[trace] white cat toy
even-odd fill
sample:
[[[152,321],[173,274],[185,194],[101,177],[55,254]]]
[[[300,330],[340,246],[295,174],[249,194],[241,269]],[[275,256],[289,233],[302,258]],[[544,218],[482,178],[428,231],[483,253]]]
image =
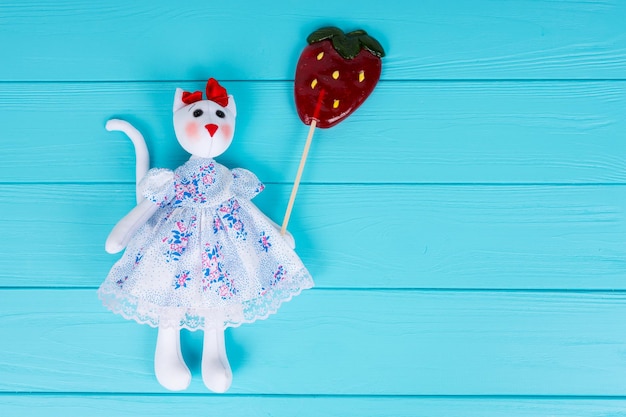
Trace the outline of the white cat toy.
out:
[[[173,108],[174,129],[178,142],[192,157],[175,171],[149,168],[148,150],[143,137],[130,123],[117,119],[109,120],[105,128],[126,133],[134,144],[137,161],[137,206],[117,223],[107,238],[105,249],[110,253],[125,252],[112,268],[98,292],[105,306],[126,318],[158,328],[154,367],[158,382],[165,388],[175,391],[186,389],[191,382],[191,374],[182,357],[180,343],[180,329],[203,330],[202,379],[207,388],[215,392],[224,392],[231,386],[232,374],[226,353],[224,338],[224,329],[261,319],[275,312],[283,302],[313,286],[312,278],[294,251],[292,235],[281,236],[278,226],[262,213],[250,200],[264,188],[253,173],[244,169],[228,169],[212,159],[226,151],[233,139],[236,114],[235,101],[217,81],[211,78],[207,82],[205,100],[199,91],[191,93],[176,89]]]

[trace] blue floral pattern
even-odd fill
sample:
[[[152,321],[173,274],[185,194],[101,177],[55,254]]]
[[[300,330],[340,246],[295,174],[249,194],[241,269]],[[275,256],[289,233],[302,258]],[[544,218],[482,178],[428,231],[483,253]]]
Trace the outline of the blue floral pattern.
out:
[[[258,243],[260,244],[263,251],[268,252],[269,248],[273,245],[270,242],[270,238],[269,234],[265,231],[260,232],[260,239],[259,237]]]
[[[186,288],[188,283],[191,279],[190,275],[190,271],[186,270],[175,275],[174,286],[175,289]]]
[[[132,237],[124,254],[114,266],[99,290],[99,294],[108,307],[126,317],[155,326],[169,326],[192,329],[212,327],[222,328],[256,320],[276,311],[279,305],[313,284],[310,275],[296,254],[278,233],[274,226],[249,200],[265,188],[251,172],[241,169],[230,170],[210,159],[193,159],[173,172],[165,170],[150,170],[142,182],[143,195],[158,206],[157,211]]]
[[[138,266],[140,262],[143,258],[143,254],[141,249],[136,255],[135,258],[134,267]]]
[[[215,182],[215,163],[213,162],[199,166],[197,171],[188,176],[183,176],[179,174],[176,174],[174,181],[175,198],[173,202],[174,206],[179,205],[186,200],[189,200],[195,203],[206,203],[208,199],[207,192],[206,193],[207,187]]]
[[[128,279],[128,275],[125,275],[125,276],[121,278],[116,281],[116,285],[120,288],[123,288],[125,283]]]
[[[273,274],[272,278],[269,283],[269,287],[263,287],[260,292],[260,295],[264,295],[272,288],[276,286],[283,281],[287,277],[286,274],[287,274],[285,269],[283,265],[279,265]]]
[[[185,225],[185,220],[179,220],[174,223],[175,228],[171,230],[168,236],[162,238],[162,242],[167,243],[167,248],[164,254],[166,258],[166,262],[175,261],[179,261],[181,257],[186,250],[190,238],[196,225],[196,218],[192,217],[189,225]]]
[[[207,243],[202,257],[203,276],[202,283],[202,287],[203,291],[207,291],[211,290],[217,293],[223,299],[231,298],[237,294],[238,290],[234,285],[234,281],[230,278],[230,274],[225,269],[221,260],[222,256],[222,247],[219,243],[212,245]]]
[[[213,220],[213,230],[214,234],[216,234],[220,231],[226,230],[224,228],[224,226],[220,218],[216,216]]]
[[[241,208],[239,202],[235,199],[229,199],[228,201],[220,206],[219,211],[221,214],[222,218],[226,223],[227,227],[236,231],[236,238],[246,240],[247,232],[245,231],[245,227],[239,216],[239,212]]]

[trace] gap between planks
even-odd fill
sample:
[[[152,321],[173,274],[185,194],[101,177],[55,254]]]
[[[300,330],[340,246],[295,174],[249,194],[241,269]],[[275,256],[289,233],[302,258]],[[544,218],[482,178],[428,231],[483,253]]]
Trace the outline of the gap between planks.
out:
[[[447,288],[422,287],[325,287],[317,286],[307,290],[307,292],[352,292],[356,293],[373,292],[396,292],[429,293],[488,293],[501,294],[505,293],[518,294],[593,294],[616,295],[626,295],[626,289],[615,290],[601,289],[556,289],[552,288],[540,289],[516,288],[457,288],[453,287]],[[87,286],[83,287],[75,286],[70,287],[58,286],[0,286],[0,291],[97,291],[99,287],[95,286]]]

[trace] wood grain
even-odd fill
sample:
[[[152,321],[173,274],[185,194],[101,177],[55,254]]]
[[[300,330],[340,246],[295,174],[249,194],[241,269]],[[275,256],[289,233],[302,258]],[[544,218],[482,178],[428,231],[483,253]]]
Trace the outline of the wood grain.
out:
[[[624,186],[484,186],[480,187],[452,186],[383,185],[323,186],[303,185],[290,227],[297,241],[297,250],[321,288],[424,288],[625,289],[626,248],[623,237],[626,233]],[[0,252],[8,255],[0,258],[0,286],[94,287],[100,284],[117,257],[104,253],[104,242],[113,225],[134,206],[134,185],[5,185],[0,188],[0,226],[5,237],[0,242]],[[279,222],[286,206],[290,188],[286,185],[271,185],[254,201],[272,218]],[[16,196],[36,196],[38,204],[14,204]]]
[[[626,244],[626,115],[626,2],[567,0],[365,2],[361,0],[300,2],[121,1],[0,1],[0,338],[0,416],[216,415],[449,417],[626,416]],[[156,330],[121,319],[102,308],[95,291],[116,258],[102,249],[107,232],[134,204],[134,154],[126,137],[103,130],[106,119],[119,116],[133,122],[146,136],[155,166],[175,168],[187,158],[174,140],[170,107],[175,87],[198,91],[210,75],[220,80],[236,98],[239,116],[234,144],[219,162],[253,170],[269,187],[254,202],[280,223],[307,129],[296,117],[292,94],[295,63],[310,31],[331,24],[349,31],[361,27],[380,40],[386,50],[381,81],[368,101],[350,118],[332,129],[317,131],[290,226],[299,252],[318,284],[292,301],[268,320],[227,331],[227,344],[236,380],[228,395],[208,394],[199,377],[202,333],[183,332],[184,355],[195,375],[189,392],[169,394],[154,380],[152,359]]]
[[[570,398],[562,399],[460,398],[365,397],[341,396],[326,397],[320,396],[311,397],[307,396],[202,395],[168,394],[143,396],[111,395],[67,395],[2,395],[2,408],[10,417],[30,417],[34,414],[49,417],[82,417],[86,415],[97,417],[114,415],[120,417],[150,416],[155,417],[170,417],[173,413],[183,415],[225,415],[235,417],[259,417],[264,416],[287,417],[317,417],[321,415],[332,417],[389,417],[445,417],[454,416],[477,417],[533,417],[542,416],[565,417],[594,417],[601,416],[626,417],[626,401],[622,399],[584,399]]]
[[[383,82],[363,106],[350,118],[331,129],[318,129],[303,178],[304,183],[531,183],[537,184],[572,183],[626,183],[626,82]],[[6,84],[0,91],[0,103],[10,103],[0,114],[3,138],[0,142],[0,182],[134,182],[134,156],[131,143],[123,134],[104,131],[107,118],[120,117],[133,122],[146,137],[155,167],[177,167],[188,157],[175,140],[172,124],[171,105],[175,88],[202,89],[202,82],[160,83],[98,83]],[[235,95],[239,114],[234,143],[220,160],[228,166],[247,166],[266,182],[293,182],[307,131],[296,115],[290,83],[226,82],[226,87]],[[31,122],[34,113],[38,122]]]
[[[199,0],[190,0],[181,4],[158,0],[147,3],[117,0],[101,4],[83,0],[26,2],[11,0],[0,4],[0,53],[9,65],[0,65],[0,80],[21,81],[165,80],[204,79],[209,73],[219,79],[246,79],[279,80],[292,79],[295,63],[309,33],[322,26],[337,25],[348,31],[363,27],[380,40],[387,52],[383,68],[383,79],[623,79],[626,59],[626,38],[623,31],[626,9],[624,2],[548,1],[514,1],[502,3],[485,0],[469,2],[453,1],[390,2],[383,5],[365,5],[359,0],[342,1],[320,0],[295,6],[290,1],[220,3],[218,7]]]
[[[626,322],[615,318],[626,316],[626,296],[622,293],[570,293],[386,291],[309,290],[283,306],[280,313],[267,320],[230,330],[227,334],[227,346],[235,376],[230,394],[352,395],[625,396],[626,390],[623,369],[626,363],[623,351],[626,340]],[[113,315],[101,306],[94,290],[1,290],[0,295],[0,333],[7,335],[19,326],[21,336],[0,338],[0,374],[0,390],[18,392],[164,393],[153,376],[152,351],[157,331]],[[198,374],[201,332],[185,333],[183,352],[195,376],[188,393],[207,393]]]

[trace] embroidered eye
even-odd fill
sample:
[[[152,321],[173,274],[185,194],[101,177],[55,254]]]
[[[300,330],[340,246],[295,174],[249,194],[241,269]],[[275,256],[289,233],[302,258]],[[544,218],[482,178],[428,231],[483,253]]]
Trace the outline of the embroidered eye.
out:
[[[225,117],[225,113],[222,111],[221,110],[217,110],[215,114],[220,118],[224,118]]]
[[[198,117],[202,116],[203,112],[201,109],[198,109],[194,111],[193,114],[194,117]]]

